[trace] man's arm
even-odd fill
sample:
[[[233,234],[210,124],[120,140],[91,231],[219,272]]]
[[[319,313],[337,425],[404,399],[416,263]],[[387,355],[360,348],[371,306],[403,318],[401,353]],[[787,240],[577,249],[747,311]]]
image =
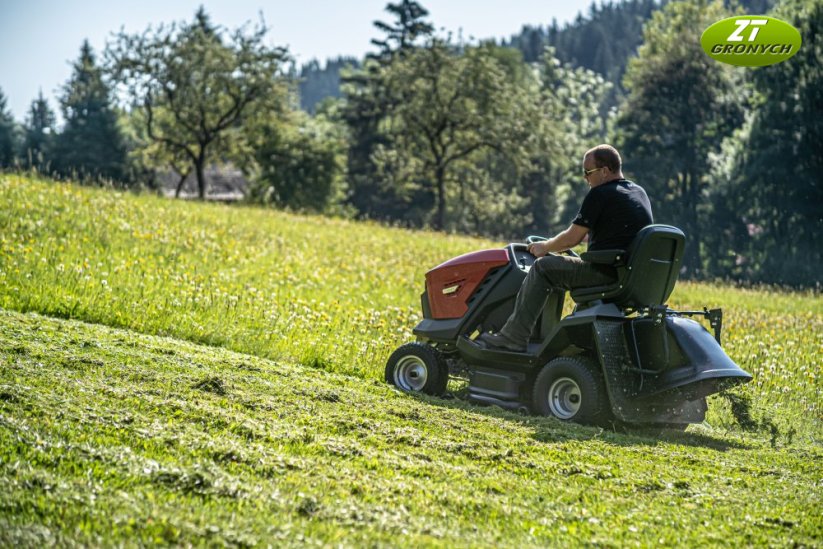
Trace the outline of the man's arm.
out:
[[[529,252],[538,257],[554,252],[560,252],[572,248],[582,242],[588,233],[588,228],[575,224],[571,224],[567,229],[546,241],[535,243],[529,246]]]

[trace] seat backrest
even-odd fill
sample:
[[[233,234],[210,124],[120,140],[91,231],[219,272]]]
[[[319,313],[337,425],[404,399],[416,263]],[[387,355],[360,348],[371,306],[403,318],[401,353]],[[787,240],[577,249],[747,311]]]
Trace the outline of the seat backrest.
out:
[[[620,281],[620,291],[610,300],[622,307],[645,307],[664,304],[671,294],[678,278],[685,246],[685,235],[679,228],[665,225],[649,225],[640,230],[630,245],[626,270]]]
[[[617,268],[618,279],[615,283],[598,287],[574,289],[571,293],[572,299],[580,305],[598,300],[615,304],[622,308],[636,308],[663,305],[672,293],[678,277],[685,245],[685,234],[675,227],[664,225],[649,225],[640,230],[629,247],[627,265]]]

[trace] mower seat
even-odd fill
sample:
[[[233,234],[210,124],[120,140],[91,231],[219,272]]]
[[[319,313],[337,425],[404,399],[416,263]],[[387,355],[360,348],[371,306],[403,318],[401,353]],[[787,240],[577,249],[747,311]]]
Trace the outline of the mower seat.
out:
[[[613,303],[622,309],[631,308],[635,309],[663,305],[672,293],[679,274],[685,243],[685,234],[676,227],[664,225],[649,225],[640,230],[627,250],[610,250],[587,252],[580,256],[583,260],[595,263],[611,265],[617,269],[618,281],[609,285],[573,289],[569,295],[578,304],[587,304],[598,300],[604,303]]]

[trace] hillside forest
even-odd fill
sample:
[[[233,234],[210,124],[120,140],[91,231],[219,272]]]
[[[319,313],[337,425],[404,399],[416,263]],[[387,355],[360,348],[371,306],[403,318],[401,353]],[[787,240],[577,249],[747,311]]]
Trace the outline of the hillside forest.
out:
[[[438,28],[421,2],[402,0],[386,5],[383,19],[374,22],[373,50],[361,59],[341,57],[296,66],[287,48],[271,47],[265,24],[225,29],[201,7],[190,21],[167,23],[138,34],[114,33],[100,53],[83,43],[55,107],[41,95],[33,99],[25,121],[14,120],[0,89],[0,170],[33,171],[66,181],[156,192],[170,179],[177,196],[190,184],[200,199],[207,199],[216,173],[227,170],[240,174],[242,200],[275,208],[502,239],[519,239],[528,234],[551,234],[568,226],[587,190],[580,168],[583,152],[600,143],[612,143],[622,152],[625,175],[644,187],[652,200],[656,222],[679,226],[688,236],[682,277],[819,288],[823,248],[815,242],[823,227],[823,58],[823,0],[677,1],[631,0],[596,3],[567,25],[524,26],[520,33],[503,40],[468,40]],[[799,30],[804,45],[790,60],[756,70],[717,63],[705,54],[698,41],[703,30],[718,20],[740,13],[764,14],[784,20]]]

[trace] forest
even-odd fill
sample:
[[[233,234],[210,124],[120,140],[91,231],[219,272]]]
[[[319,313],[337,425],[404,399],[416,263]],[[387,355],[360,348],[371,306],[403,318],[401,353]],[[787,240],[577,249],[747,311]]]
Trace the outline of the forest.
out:
[[[15,121],[0,89],[0,169],[9,172],[30,171],[77,183],[155,192],[171,177],[177,192],[191,184],[200,199],[208,199],[214,173],[227,168],[241,174],[243,200],[282,209],[503,239],[520,239],[527,234],[552,234],[570,224],[587,190],[580,168],[583,152],[600,143],[613,143],[622,154],[626,176],[648,190],[657,222],[678,226],[688,235],[683,277],[819,289],[823,250],[815,241],[823,227],[823,117],[819,116],[823,99],[823,0],[679,1],[633,0],[597,3],[567,25],[526,26],[509,40],[464,40],[440,31],[421,2],[404,0],[387,4],[383,19],[374,23],[373,50],[362,59],[340,57],[297,67],[286,48],[268,46],[266,25],[225,29],[201,7],[190,21],[169,23],[138,34],[114,33],[102,53],[83,43],[58,100],[62,124],[43,94],[33,100],[25,120]],[[740,13],[760,13],[786,21],[799,30],[804,44],[789,61],[756,69],[728,66],[709,58],[700,46],[700,33],[715,21]]]

